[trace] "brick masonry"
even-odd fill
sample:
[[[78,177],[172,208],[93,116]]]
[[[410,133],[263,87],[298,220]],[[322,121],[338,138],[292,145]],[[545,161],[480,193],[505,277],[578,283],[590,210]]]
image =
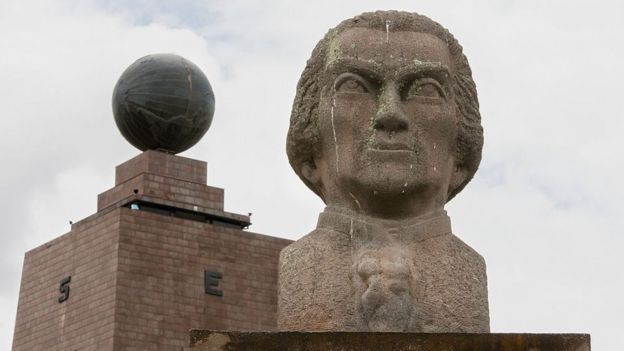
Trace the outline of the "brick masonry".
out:
[[[248,216],[223,212],[223,190],[206,185],[206,163],[153,151],[148,151],[117,167],[115,187],[98,196],[98,213],[72,225],[70,232],[26,253],[24,263],[13,344],[13,350],[178,350],[189,349],[189,329],[246,330],[276,330],[277,264],[280,250],[291,241],[249,232],[240,228],[249,220]],[[204,290],[204,270],[219,272],[223,275],[215,289],[223,291],[223,296],[207,295]],[[69,298],[64,302],[58,303],[60,279],[71,275]],[[185,219],[173,214],[177,208],[206,216],[211,220]],[[132,210],[127,205],[139,201],[160,206],[158,211]],[[166,212],[161,208],[171,208],[174,212]]]

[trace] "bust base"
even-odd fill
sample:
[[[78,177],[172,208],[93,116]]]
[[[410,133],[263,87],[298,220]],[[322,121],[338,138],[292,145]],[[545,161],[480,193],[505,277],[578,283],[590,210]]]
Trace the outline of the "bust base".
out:
[[[270,350],[309,351],[315,350],[334,351],[362,351],[366,350],[421,351],[590,351],[590,334],[507,334],[417,333],[385,333],[363,332],[252,332],[191,330],[190,334],[192,351],[215,351]]]

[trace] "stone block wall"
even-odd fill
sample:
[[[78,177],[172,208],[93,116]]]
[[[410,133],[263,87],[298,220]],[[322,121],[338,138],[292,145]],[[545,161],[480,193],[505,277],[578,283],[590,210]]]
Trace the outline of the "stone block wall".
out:
[[[165,345],[175,349],[188,346],[188,329],[201,325],[211,329],[228,330],[276,330],[277,278],[277,268],[279,252],[290,241],[242,231],[236,228],[195,222],[142,211],[123,209],[120,218],[120,227],[117,280],[117,294],[115,310],[115,349],[134,348],[143,350],[154,349]],[[222,296],[206,294],[204,271],[220,272],[223,276],[213,288],[222,292]]]
[[[24,262],[13,344],[13,350],[112,350],[114,325],[118,235],[120,222],[119,211],[111,211],[74,225],[71,232],[26,253]],[[65,302],[59,303],[58,299],[62,295],[59,289],[61,279],[71,276],[69,295]]]
[[[206,163],[152,151],[148,151],[117,167],[116,186],[98,196],[98,213],[72,225],[70,232],[26,253],[24,264],[12,350],[179,350],[189,348],[189,329],[254,330],[276,330],[277,272],[279,253],[291,241],[242,230],[250,224],[248,216],[223,211],[223,189],[206,186]],[[68,300],[58,302],[62,294],[60,280],[70,276]],[[205,271],[214,272],[221,278],[212,278],[206,287]],[[138,210],[131,209],[132,204],[138,205]]]

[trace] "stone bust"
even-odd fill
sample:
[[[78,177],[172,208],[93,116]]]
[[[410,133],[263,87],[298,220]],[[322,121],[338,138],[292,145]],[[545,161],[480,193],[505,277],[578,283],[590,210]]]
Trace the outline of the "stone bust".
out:
[[[328,32],[315,48],[298,83],[287,140],[287,152],[292,167],[305,184],[323,200],[327,207],[319,217],[317,229],[282,250],[279,269],[278,326],[280,330],[323,331],[462,332],[489,333],[486,267],[482,257],[453,234],[444,207],[471,180],[480,163],[483,138],[476,89],[468,62],[455,38],[439,24],[419,14],[393,11],[379,11],[360,15],[344,21]]]

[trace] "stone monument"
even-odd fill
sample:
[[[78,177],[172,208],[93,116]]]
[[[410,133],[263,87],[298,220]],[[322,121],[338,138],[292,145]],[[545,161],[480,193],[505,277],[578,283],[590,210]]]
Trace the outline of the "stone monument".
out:
[[[395,11],[378,11],[348,19],[329,31],[315,48],[301,76],[293,106],[287,142],[288,157],[293,168],[305,184],[328,205],[318,218],[317,229],[282,250],[279,271],[278,326],[283,331],[358,331],[487,333],[489,328],[486,268],[482,257],[452,233],[450,220],[444,209],[445,204],[460,192],[472,178],[480,162],[483,137],[476,89],[468,62],[457,40],[441,25],[422,15]]]

